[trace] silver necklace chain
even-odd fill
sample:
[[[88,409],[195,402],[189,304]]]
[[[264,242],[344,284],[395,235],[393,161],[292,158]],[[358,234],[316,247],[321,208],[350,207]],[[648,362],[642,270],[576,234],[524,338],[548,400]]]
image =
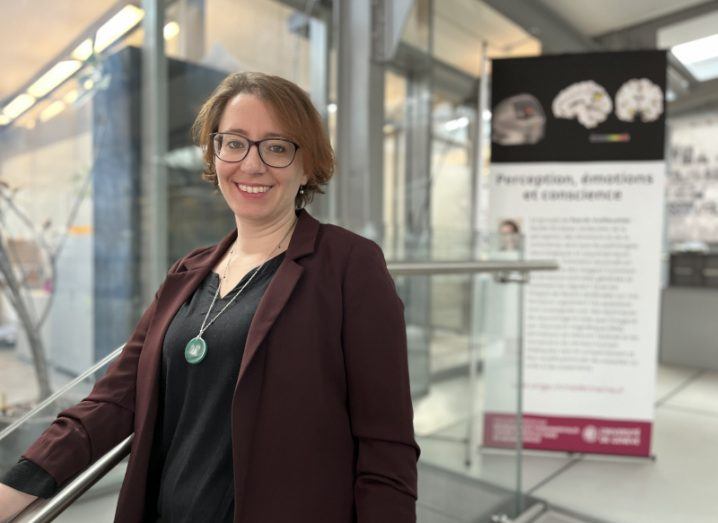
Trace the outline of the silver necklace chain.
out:
[[[217,314],[209,323],[205,325],[206,322],[219,294],[222,281],[226,279],[228,269],[231,264],[236,246],[236,241],[231,250],[229,258],[224,270],[222,278],[218,284],[217,289],[200,328],[199,333],[197,337],[201,338],[203,334],[214,322],[235,300],[252,280],[259,271],[271,258],[272,253],[282,247],[281,245],[288,235],[294,228],[298,219],[295,217],[295,221],[276,247],[271,251],[269,257],[261,265],[256,268],[249,279],[235,294],[232,298]]]

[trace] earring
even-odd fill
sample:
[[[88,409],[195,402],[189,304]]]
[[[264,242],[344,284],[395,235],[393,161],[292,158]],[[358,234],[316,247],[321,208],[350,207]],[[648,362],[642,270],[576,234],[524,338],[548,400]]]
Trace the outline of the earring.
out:
[[[304,186],[300,186],[299,194],[302,195],[303,195],[305,191],[304,190]]]

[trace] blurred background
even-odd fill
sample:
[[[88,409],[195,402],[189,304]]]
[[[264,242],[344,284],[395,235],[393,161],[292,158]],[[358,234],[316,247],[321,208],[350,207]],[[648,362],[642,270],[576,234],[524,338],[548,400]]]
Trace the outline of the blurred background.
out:
[[[572,0],[198,0],[139,1],[17,0],[0,2],[0,273],[0,429],[16,424],[11,433],[0,433],[0,469],[7,469],[61,407],[82,398],[105,367],[102,361],[124,342],[171,264],[190,249],[216,242],[235,225],[222,197],[201,176],[201,153],[191,142],[190,127],[201,104],[227,72],[260,71],[285,77],[307,90],[323,118],[340,162],[337,175],[307,209],[321,221],[341,224],[381,244],[405,305],[417,439],[421,447],[419,522],[537,521],[550,522],[718,522],[718,449],[718,347],[710,315],[718,301],[718,2],[697,0],[637,0],[632,2]],[[431,268],[443,261],[524,262],[520,234],[511,245],[489,225],[490,191],[491,59],[549,54],[662,48],[668,51],[666,130],[667,182],[661,291],[674,293],[662,316],[653,447],[656,459],[637,459],[485,448],[481,444],[484,384],[502,387],[513,412],[522,412],[514,376],[521,376],[522,280],[479,269],[445,273]],[[111,521],[123,470],[120,464],[59,517],[61,521]],[[20,418],[55,392],[51,402],[26,421]],[[401,263],[428,264],[412,273],[397,269]]]

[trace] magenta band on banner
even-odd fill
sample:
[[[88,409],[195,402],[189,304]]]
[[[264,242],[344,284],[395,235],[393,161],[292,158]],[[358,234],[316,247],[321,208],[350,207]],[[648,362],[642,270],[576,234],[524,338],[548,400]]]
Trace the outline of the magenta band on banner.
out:
[[[546,416],[525,414],[523,418],[524,422],[524,449],[639,456],[646,457],[650,455],[650,447],[652,423],[647,421],[636,421]],[[488,447],[511,448],[515,447],[515,416],[510,414],[486,413],[484,417],[483,445]]]

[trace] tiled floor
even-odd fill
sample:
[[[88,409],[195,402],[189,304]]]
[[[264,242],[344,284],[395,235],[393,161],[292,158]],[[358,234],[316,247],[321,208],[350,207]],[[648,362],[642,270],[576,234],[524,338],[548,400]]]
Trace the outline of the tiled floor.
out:
[[[653,436],[654,461],[641,459],[577,456],[558,453],[526,452],[522,464],[522,479],[524,491],[555,506],[586,516],[588,520],[616,523],[718,523],[718,372],[705,372],[677,367],[661,366],[658,371],[656,393],[656,412]],[[439,463],[458,472],[509,488],[516,483],[516,461],[510,453],[482,450],[477,450],[475,462],[467,469],[464,464],[465,447],[461,439],[465,436],[469,420],[467,379],[461,378],[433,385],[430,396],[415,402],[417,438],[422,449],[422,459],[429,463]],[[481,432],[480,400],[483,390],[480,382],[476,392],[477,407],[472,420],[476,431]]]
[[[711,417],[662,407],[657,412],[655,423],[654,451],[657,457],[656,461],[613,461],[584,458],[533,492],[534,495],[560,505],[618,523],[718,522],[718,454],[715,443],[718,439],[718,416]]]

